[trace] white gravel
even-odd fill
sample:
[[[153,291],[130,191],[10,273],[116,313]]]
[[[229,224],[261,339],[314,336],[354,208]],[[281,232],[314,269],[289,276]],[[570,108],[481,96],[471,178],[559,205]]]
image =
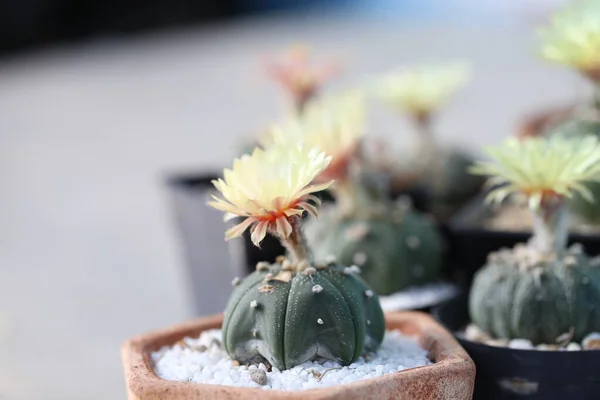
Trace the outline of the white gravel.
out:
[[[456,285],[448,283],[433,283],[431,284],[408,288],[402,291],[386,296],[380,296],[380,302],[381,306],[384,311],[393,311],[410,310],[426,308],[447,300],[458,294],[459,290]]]
[[[368,356],[368,362],[362,357],[349,366],[342,367],[330,361],[307,362],[288,370],[281,371],[275,368],[266,373],[267,379],[266,385],[262,386],[252,380],[250,376],[254,369],[268,370],[264,365],[237,366],[220,346],[221,330],[211,330],[202,333],[199,339],[185,338],[184,345],[178,344],[171,347],[165,347],[152,354],[155,372],[163,379],[175,381],[185,381],[209,384],[249,387],[260,387],[264,389],[297,390],[325,387],[380,376],[410,368],[431,364],[424,349],[420,347],[414,338],[405,336],[396,330],[386,332],[382,345],[377,352]]]

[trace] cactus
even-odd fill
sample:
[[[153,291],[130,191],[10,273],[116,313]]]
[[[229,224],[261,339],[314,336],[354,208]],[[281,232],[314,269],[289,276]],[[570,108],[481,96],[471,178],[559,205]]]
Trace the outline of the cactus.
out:
[[[588,200],[592,199],[583,182],[596,180],[600,171],[600,143],[595,136],[572,138],[551,136],[547,138],[510,139],[505,145],[488,151],[498,164],[480,163],[473,169],[474,173],[492,176],[495,182],[504,184],[491,191],[487,198],[493,202],[500,202],[514,192],[526,195],[534,217],[533,235],[527,244],[519,244],[512,249],[504,249],[490,255],[486,265],[475,274],[469,302],[470,318],[481,328],[498,338],[524,338],[536,343],[553,343],[559,335],[571,331],[576,341],[586,334],[600,329],[600,259],[586,256],[579,245],[566,249],[567,237],[566,221],[567,217],[566,198],[578,193]]]
[[[235,359],[242,363],[267,361],[271,365],[280,369],[286,369],[318,357],[330,359],[342,365],[349,365],[362,354],[375,350],[383,338],[385,327],[383,315],[377,296],[359,276],[356,268],[344,267],[334,263],[310,266],[300,270],[287,259],[279,258],[279,263],[271,264],[263,263],[235,289],[226,308],[223,326],[223,341],[226,351]]]
[[[366,215],[359,213],[343,215],[334,207],[322,210],[319,219],[310,219],[306,225],[307,239],[313,250],[316,260],[323,260],[330,255],[337,257],[343,265],[355,264],[362,268],[362,276],[380,295],[388,295],[412,286],[422,285],[438,279],[442,263],[442,240],[433,223],[403,203],[397,203],[384,208],[383,212]]]
[[[420,177],[416,184],[426,192],[429,202],[427,209],[442,220],[447,219],[467,201],[479,193],[483,182],[481,177],[470,175],[467,170],[474,160],[468,153],[460,149],[446,148],[440,145],[435,137],[432,127],[434,118],[444,102],[460,87],[465,83],[468,73],[466,66],[461,64],[427,65],[404,69],[382,77],[376,86],[376,93],[393,108],[406,114],[415,128],[416,151],[409,165],[411,170],[419,170]],[[406,179],[402,179],[408,172],[400,168],[398,172],[400,187],[392,188],[393,193],[405,190]]]
[[[588,333],[600,330],[600,259],[591,259],[584,254],[579,246],[570,247],[562,257],[543,261],[533,264],[527,264],[528,248],[523,245],[519,245],[512,250],[504,250],[491,254],[485,267],[476,274],[470,297],[470,306],[471,318],[481,328],[497,337],[506,338],[526,338],[535,343],[554,343],[558,336],[573,329],[573,341],[579,341]]]
[[[385,327],[384,317],[376,294],[358,275],[360,269],[355,266],[343,266],[330,262],[326,264],[314,263],[301,230],[302,215],[305,211],[316,216],[319,199],[313,194],[329,187],[332,182],[311,185],[312,180],[327,168],[332,159],[323,153],[297,142],[288,146],[274,146],[266,150],[259,149],[234,161],[233,169],[224,171],[224,178],[213,182],[215,186],[223,195],[223,199],[215,196],[210,205],[227,213],[227,217],[239,216],[244,220],[226,232],[226,239],[240,236],[249,228],[252,242],[258,246],[269,232],[278,238],[288,251],[287,257],[280,256],[275,264],[259,262],[255,271],[242,281],[234,280],[235,288],[226,308],[222,330],[224,347],[230,356],[242,363],[264,362],[281,369],[291,368],[301,363],[319,358],[326,358],[344,365],[352,363],[363,353],[376,350],[383,338]]]

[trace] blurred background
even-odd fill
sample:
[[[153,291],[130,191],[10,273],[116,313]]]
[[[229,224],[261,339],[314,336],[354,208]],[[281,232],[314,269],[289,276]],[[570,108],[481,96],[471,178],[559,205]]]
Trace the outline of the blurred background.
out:
[[[473,80],[440,115],[439,130],[445,141],[462,142],[475,149],[513,133],[520,119],[535,110],[581,98],[585,85],[569,72],[540,60],[534,30],[562,0],[225,0],[215,1],[165,0],[103,1],[73,0],[0,0],[0,400],[92,400],[125,398],[119,350],[126,338],[190,318],[197,312],[192,304],[185,263],[164,180],[172,172],[215,170],[228,163],[238,147],[263,125],[280,118],[286,104],[276,86],[263,75],[262,60],[296,42],[311,44],[317,58],[336,58],[344,64],[344,71],[327,89],[349,86],[408,62],[467,60],[473,65]],[[372,130],[402,146],[407,138],[393,114],[374,105]]]

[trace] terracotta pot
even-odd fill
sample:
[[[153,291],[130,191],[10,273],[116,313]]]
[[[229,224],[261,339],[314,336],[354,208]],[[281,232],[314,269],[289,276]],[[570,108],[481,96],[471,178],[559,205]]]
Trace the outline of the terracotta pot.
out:
[[[413,368],[395,373],[342,385],[324,388],[299,391],[280,391],[171,381],[160,379],[153,371],[150,353],[166,345],[171,345],[185,337],[196,337],[204,330],[219,328],[222,322],[222,315],[203,318],[160,331],[147,334],[128,340],[121,349],[129,400],[191,400],[196,399],[229,400],[237,399],[252,400],[317,400],[367,400],[372,399],[385,400],[471,399],[474,385],[475,367],[473,362],[448,331],[426,314],[417,312],[386,313],[387,329],[398,329],[405,334],[417,336],[421,345],[429,351],[430,358],[436,363],[429,366]]]

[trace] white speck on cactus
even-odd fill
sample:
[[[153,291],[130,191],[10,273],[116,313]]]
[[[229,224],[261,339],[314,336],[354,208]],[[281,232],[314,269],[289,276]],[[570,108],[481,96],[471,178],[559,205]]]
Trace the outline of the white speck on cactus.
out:
[[[258,306],[258,304],[256,300],[252,300],[250,303],[250,307],[253,308],[257,308]]]
[[[322,286],[317,284],[312,287],[312,292],[317,293],[317,294],[321,292],[323,289],[323,287]]]
[[[537,301],[541,301],[543,300],[543,296],[541,294],[537,294],[539,295],[536,295],[536,299]]]
[[[413,276],[418,277],[422,277],[424,274],[424,268],[422,265],[418,264],[417,264],[412,267],[412,272]]]
[[[269,281],[273,279],[273,275],[272,273],[268,273],[266,274],[264,279],[267,281]]]
[[[304,269],[303,273],[307,275],[311,275],[316,273],[316,269],[313,267],[309,267],[305,269]]]
[[[323,325],[324,323],[324,322],[320,317],[319,319],[318,317],[317,322],[319,325]]]
[[[353,262],[358,265],[361,266],[362,266],[366,263],[367,259],[367,254],[363,252],[358,252],[354,254],[353,258]]]
[[[571,255],[567,255],[563,260],[566,266],[575,266],[577,263],[577,258]]]
[[[406,238],[406,245],[411,249],[415,249],[419,247],[421,242],[421,241],[417,236],[411,235]]]
[[[405,195],[401,195],[396,201],[396,203],[400,209],[404,211],[409,210],[412,206],[412,202],[411,198]]]
[[[268,262],[263,261],[256,263],[256,270],[259,271],[263,271],[268,270],[269,264]]]
[[[237,286],[241,283],[241,279],[238,277],[234,277],[231,282],[232,287],[233,286]]]
[[[370,320],[366,320],[366,324],[369,325],[371,325],[371,321]]]
[[[349,268],[351,272],[358,274],[362,273],[361,272],[361,268],[356,265],[351,265]]]
[[[337,260],[337,259],[333,254],[332,256],[331,254],[326,256],[325,261],[328,264],[332,264],[336,262]]]
[[[255,326],[254,328],[252,328],[251,332],[252,336],[256,338],[258,335],[258,330]]]
[[[574,244],[570,246],[568,250],[569,252],[570,253],[574,255],[579,255],[583,253],[583,246],[579,243],[574,243]]]
[[[366,298],[367,297],[369,298],[373,296],[374,292],[371,290],[369,289],[365,291]]]

